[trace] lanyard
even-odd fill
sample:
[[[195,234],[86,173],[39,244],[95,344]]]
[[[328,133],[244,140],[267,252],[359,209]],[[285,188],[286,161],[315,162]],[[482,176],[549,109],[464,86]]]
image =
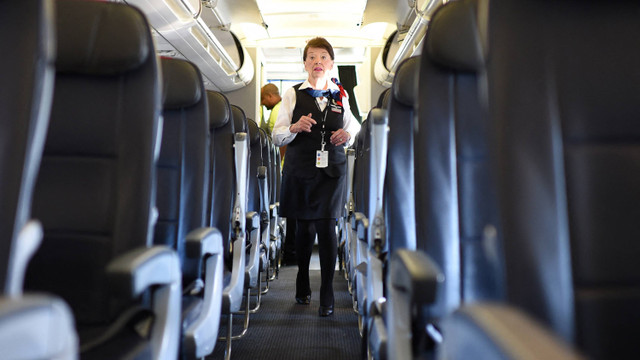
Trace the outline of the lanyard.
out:
[[[331,99],[327,98],[327,103],[323,112],[323,118],[321,124],[322,124],[321,131],[321,151],[324,151],[326,143],[325,138],[325,126],[327,114],[328,110],[330,106],[330,100]],[[320,107],[316,99],[315,103],[318,109],[320,111]]]

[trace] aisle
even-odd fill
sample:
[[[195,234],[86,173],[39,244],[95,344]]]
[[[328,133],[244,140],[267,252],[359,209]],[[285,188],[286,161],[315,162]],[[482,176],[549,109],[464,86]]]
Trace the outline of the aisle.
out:
[[[320,270],[311,270],[312,297],[311,305],[297,305],[294,301],[296,266],[281,267],[279,279],[272,282],[270,290],[262,299],[262,305],[258,313],[251,315],[249,330],[244,338],[233,341],[232,359],[241,360],[257,359],[272,360],[322,360],[326,359],[337,360],[348,360],[360,358],[360,337],[358,332],[357,317],[353,310],[350,296],[347,289],[347,282],[337,271],[334,278],[335,312],[333,316],[325,318],[318,317],[320,274]],[[219,341],[213,354],[206,359],[224,359],[224,343]],[[241,316],[234,316],[234,334],[241,328]],[[225,327],[221,327],[220,331],[225,331]]]

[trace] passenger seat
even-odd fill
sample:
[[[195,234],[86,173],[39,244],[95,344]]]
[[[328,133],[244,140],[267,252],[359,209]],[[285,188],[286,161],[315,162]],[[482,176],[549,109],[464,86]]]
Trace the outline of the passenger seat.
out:
[[[165,245],[176,249],[180,257],[183,275],[182,320],[182,357],[186,359],[201,358],[211,353],[217,340],[222,298],[223,268],[222,236],[218,230],[207,225],[206,218],[209,166],[209,110],[201,72],[194,64],[181,59],[161,58],[163,86],[163,128],[162,143],[157,168],[158,187],[157,202],[159,217],[153,240],[156,245]]]
[[[637,264],[640,251],[638,219],[640,215],[640,154],[638,150],[640,135],[640,41],[639,3],[626,1],[572,1],[492,0],[480,15],[486,55],[486,88],[489,108],[492,151],[496,161],[495,172],[499,203],[499,236],[505,273],[505,305],[468,307],[455,314],[447,331],[465,335],[457,341],[445,344],[443,351],[451,359],[473,356],[512,359],[525,358],[578,358],[568,349],[573,344],[591,359],[624,359],[637,357],[640,296],[640,268]],[[540,321],[566,343],[562,345],[555,344],[549,336],[532,336],[530,316]]]
[[[28,289],[52,292],[64,298],[73,310],[81,342],[81,358],[134,358],[177,359],[180,334],[181,273],[179,261],[175,251],[165,246],[152,246],[153,229],[157,215],[155,208],[155,168],[160,142],[162,102],[159,67],[149,25],[143,14],[135,8],[118,3],[60,0],[56,7],[58,40],[54,99],[42,163],[35,190],[33,212],[43,223],[45,240],[29,266],[26,283]]]
[[[22,0],[0,2],[0,22],[6,31],[0,32],[0,47],[11,50],[0,59],[0,145],[3,149],[0,153],[0,237],[0,357],[10,359],[77,359],[78,341],[72,314],[67,304],[58,297],[42,294],[23,293],[23,282],[29,261],[42,240],[42,226],[38,220],[30,220],[33,190],[41,159],[49,120],[53,90],[55,50],[55,22],[53,1]]]
[[[497,243],[494,235],[497,224],[495,192],[490,181],[490,167],[487,135],[488,119],[486,109],[481,103],[478,87],[478,72],[483,64],[476,22],[477,7],[475,0],[458,0],[441,5],[433,14],[425,39],[419,63],[419,80],[417,84],[416,117],[414,132],[415,180],[416,218],[416,249],[423,253],[411,255],[422,261],[416,264],[404,263],[412,257],[403,253],[393,261],[391,275],[395,279],[389,283],[390,322],[395,329],[389,332],[390,358],[402,359],[433,353],[436,345],[454,335],[441,331],[441,320],[463,304],[489,300],[501,300],[501,264],[497,257]],[[418,288],[407,287],[408,274],[402,274],[406,270],[416,271],[411,280]],[[437,278],[433,264],[442,272],[443,279]],[[433,286],[437,286],[436,294],[425,292]],[[412,315],[407,311],[414,308],[419,312]]]

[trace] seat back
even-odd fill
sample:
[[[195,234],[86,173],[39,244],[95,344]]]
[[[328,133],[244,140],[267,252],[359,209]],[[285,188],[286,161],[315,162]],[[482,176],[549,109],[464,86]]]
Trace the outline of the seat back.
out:
[[[464,302],[499,298],[498,290],[501,279],[499,275],[500,265],[495,255],[497,251],[495,239],[484,237],[485,230],[496,226],[495,196],[490,181],[487,135],[487,115],[480,103],[477,81],[477,70],[481,63],[481,54],[475,17],[477,12],[475,0],[459,0],[444,5],[434,13],[425,41],[421,58],[416,130],[414,139],[416,172],[416,211],[418,239],[418,248],[424,250],[441,268],[445,277],[430,315],[435,318],[441,318]]]
[[[29,260],[40,244],[42,233],[41,224],[36,221],[30,221],[32,196],[44,145],[53,95],[55,44],[55,22],[53,1],[31,0],[0,3],[0,22],[6,31],[0,32],[0,45],[11,52],[2,57],[0,69],[0,139],[3,149],[0,153],[0,233],[0,344],[3,359],[77,359],[78,342],[73,318],[67,305],[59,299],[46,295],[22,294],[24,277]]]
[[[262,150],[262,157],[263,165],[267,167],[267,171],[268,187],[267,196],[268,200],[267,209],[268,211],[269,205],[275,205],[276,201],[277,189],[276,191],[277,176],[276,155],[275,146],[269,134],[263,131],[261,134]]]
[[[232,231],[231,222],[232,212],[235,196],[235,176],[234,153],[233,148],[235,131],[231,111],[231,107],[226,97],[221,93],[207,90],[207,99],[209,110],[209,130],[211,138],[210,149],[209,191],[207,211],[210,226],[219,229],[222,235],[225,252],[225,265],[230,266],[228,259]]]
[[[246,235],[247,229],[246,225],[249,160],[250,155],[248,127],[247,120],[243,110],[235,105],[231,105],[231,120],[234,124],[233,153],[233,172],[234,180],[232,209],[229,229],[233,246],[229,243],[229,250],[226,254],[227,269],[231,271],[230,276],[225,276],[225,286],[223,293],[222,313],[229,314],[239,310],[245,286],[245,269],[252,274],[256,273],[248,270],[257,269],[257,266],[247,266],[246,248],[249,242]],[[257,281],[257,277],[247,276],[247,282],[251,283]],[[230,346],[230,334],[228,334],[228,346]],[[255,265],[255,260],[249,263]],[[250,260],[258,259],[255,257]]]
[[[262,165],[262,149],[261,138],[258,124],[252,119],[248,119],[247,124],[249,139],[250,154],[248,178],[248,201],[247,212],[254,211],[261,214],[261,197],[258,181],[258,167]]]
[[[186,260],[185,239],[189,231],[205,226],[205,218],[206,214],[209,158],[208,148],[209,144],[209,111],[205,90],[200,71],[194,64],[180,59],[162,58],[161,62],[163,85],[163,127],[161,148],[157,164],[157,207],[159,215],[154,234],[154,244],[168,246],[176,249],[181,259],[183,271],[183,284],[187,285],[199,277],[197,264]]]
[[[129,305],[129,300],[118,298],[110,292],[105,269],[112,259],[132,249],[150,246],[155,218],[153,214],[155,194],[155,163],[159,142],[161,103],[160,79],[157,60],[149,25],[141,12],[124,4],[72,1],[57,1],[58,56],[56,62],[55,92],[42,163],[35,190],[33,212],[42,222],[44,229],[44,242],[30,265],[26,283],[29,288],[49,291],[60,295],[72,306],[78,325],[99,325],[108,323]]]
[[[0,6],[0,21],[6,29],[13,30],[0,32],[0,43],[4,49],[11,49],[11,55],[2,57],[0,71],[1,84],[0,89],[0,143],[2,147],[0,154],[0,198],[2,202],[0,209],[0,295],[14,296],[21,293],[26,262],[34,249],[26,244],[19,243],[20,232],[25,228],[31,214],[31,205],[34,186],[42,155],[53,94],[53,89],[55,45],[53,3],[49,1],[22,1],[20,2],[3,2]],[[34,246],[39,243],[39,237]]]
[[[388,95],[387,115],[388,129],[387,138],[386,171],[384,181],[384,217],[386,244],[389,252],[385,255],[384,269],[390,269],[391,256],[400,249],[416,250],[416,229],[415,206],[413,196],[406,196],[415,192],[414,176],[413,134],[414,124],[414,109],[420,61],[420,57],[411,57],[399,65]],[[372,322],[373,326],[370,330],[369,351],[376,354],[378,358],[386,358],[386,343],[391,354],[388,358],[395,358],[398,354],[395,348],[406,346],[403,342],[397,340],[398,334],[410,334],[406,321],[400,321],[400,316],[392,309],[388,309],[385,314],[380,314],[379,318],[386,317],[386,327],[385,332],[376,328],[376,321]],[[393,305],[401,301],[392,297],[396,294],[391,284],[383,283],[383,291],[389,301],[385,304]],[[385,97],[383,93],[379,102]],[[383,274],[382,281],[387,280]]]
[[[274,165],[276,170],[275,173],[275,183],[278,185],[274,187],[276,204],[277,203],[279,203],[280,197],[281,187],[280,189],[281,180],[281,176],[282,156],[280,151],[280,147],[274,146],[274,161],[275,161]]]
[[[275,169],[273,168],[272,155],[273,154],[272,150],[273,144],[270,137],[264,129],[259,129],[260,133],[260,160],[258,172],[258,177],[261,200],[260,211],[261,230],[268,230],[263,234],[267,236],[263,238],[263,243],[268,246],[269,245],[270,219],[270,205],[275,204],[275,192],[272,190],[275,182]]]
[[[368,163],[370,147],[370,141],[369,137],[370,127],[370,114],[367,119],[364,120],[354,142],[354,146],[356,153],[355,157],[353,186],[354,190],[354,204],[355,212],[365,213],[369,202],[368,195],[368,189],[369,187],[366,167]]]
[[[637,261],[640,251],[639,206],[640,154],[637,150],[640,130],[640,74],[637,70],[640,62],[639,23],[640,3],[634,2],[495,0],[490,3],[487,23],[487,78],[491,123],[497,166],[502,241],[506,273],[506,296],[509,301],[544,321],[567,340],[574,341],[592,359],[630,358],[637,353],[637,339],[640,273]]]
[[[246,209],[247,219],[252,219],[246,228],[247,234],[247,246],[249,247],[247,255],[247,263],[245,277],[245,281],[252,289],[258,287],[260,283],[260,251],[265,249],[260,245],[265,244],[265,235],[268,242],[268,222],[265,224],[260,221],[260,217],[263,212],[265,204],[265,199],[262,192],[264,186],[266,191],[266,184],[264,184],[266,172],[262,164],[262,153],[261,132],[257,123],[252,119],[246,119],[249,142],[249,153],[247,177],[247,207]]]
[[[414,105],[417,92],[420,58],[412,57],[402,62],[398,67],[390,92],[390,99],[388,105],[388,141],[387,164],[384,189],[385,219],[387,242],[390,253],[399,248],[416,249],[415,205],[412,197],[407,198],[407,194],[415,193],[414,178],[413,131],[414,127]]]
[[[237,226],[240,222],[240,227],[244,230],[244,216],[247,212],[249,183],[249,163],[251,155],[250,143],[251,133],[249,129],[248,119],[243,109],[236,105],[231,105],[232,115],[236,137],[234,141],[235,146],[236,172],[236,181],[238,185],[236,187],[236,198],[235,207],[242,207],[243,214],[238,217],[235,221]],[[244,139],[238,138],[239,134],[246,134]],[[239,145],[240,141],[244,145]]]
[[[370,190],[371,192],[370,166],[371,158],[371,133],[373,118],[373,109],[369,113],[367,117],[363,122],[354,142],[354,146],[356,151],[354,166],[353,186],[354,208],[354,215],[351,219],[351,224],[353,244],[351,253],[352,258],[351,262],[354,264],[353,283],[352,287],[354,296],[358,311],[362,316],[366,315],[366,305],[367,285],[366,271],[356,271],[356,267],[360,266],[361,270],[366,269],[367,264],[368,250],[367,226],[368,222],[372,220]],[[366,221],[360,221],[360,219],[366,219]]]
[[[245,249],[245,234],[236,240],[234,208],[238,197],[236,170],[236,153],[235,138],[236,134],[233,110],[227,99],[221,92],[207,91],[208,101],[210,109],[210,129],[213,133],[213,145],[211,155],[211,183],[212,193],[210,197],[211,219],[211,226],[218,228],[222,234],[225,258],[225,286],[223,293],[222,313],[226,314],[239,310],[244,288],[244,276],[245,252],[240,250],[232,253],[231,249]]]

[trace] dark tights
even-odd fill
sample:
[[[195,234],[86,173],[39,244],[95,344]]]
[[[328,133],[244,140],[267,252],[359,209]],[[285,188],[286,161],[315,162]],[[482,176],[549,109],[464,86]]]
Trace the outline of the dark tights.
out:
[[[332,283],[334,275],[337,252],[337,239],[335,231],[335,219],[302,220],[297,219],[296,246],[296,254],[298,265],[298,272],[296,282],[296,297],[304,297],[311,294],[309,279],[309,265],[316,233],[318,238],[318,246],[321,271],[320,306],[334,306],[334,296]]]

